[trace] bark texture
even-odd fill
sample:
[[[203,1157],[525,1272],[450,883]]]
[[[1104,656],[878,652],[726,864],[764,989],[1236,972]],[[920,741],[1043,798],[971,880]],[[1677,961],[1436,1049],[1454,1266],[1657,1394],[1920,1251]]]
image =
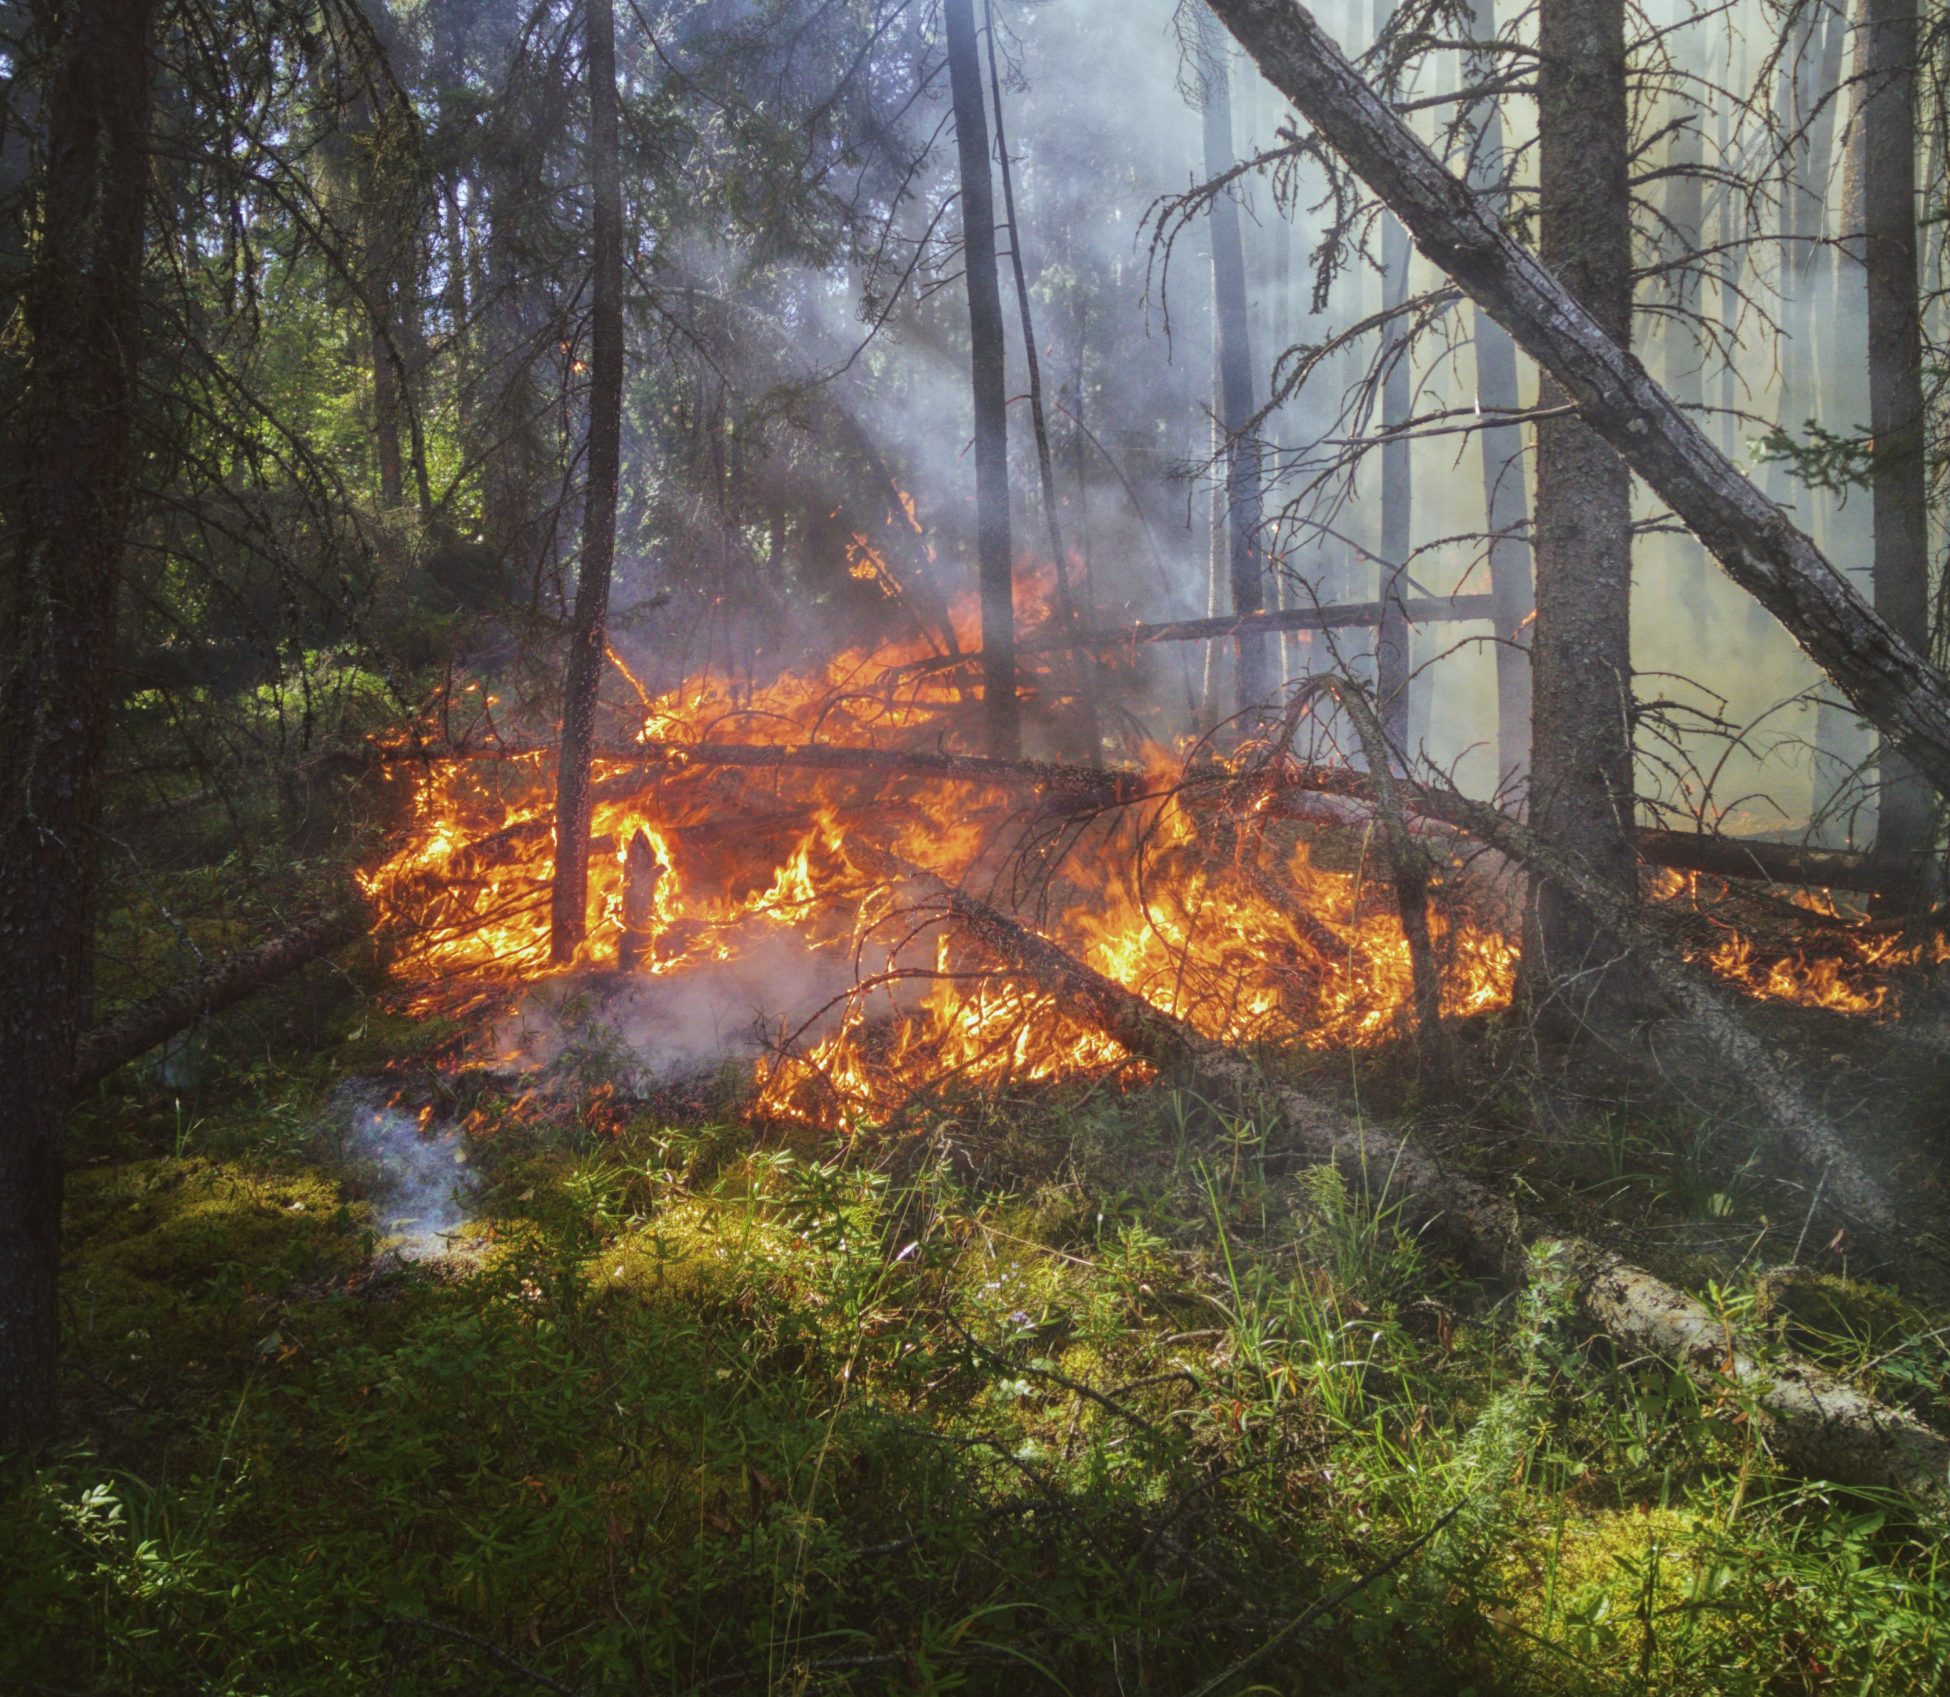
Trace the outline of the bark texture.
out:
[[[586,56],[590,98],[589,159],[593,189],[593,294],[586,494],[582,545],[571,624],[557,775],[556,853],[551,903],[550,953],[557,963],[571,960],[587,934],[588,837],[591,813],[589,766],[615,548],[619,479],[622,380],[622,213],[613,0],[586,0]]]
[[[45,1442],[55,1431],[62,1170],[60,1149],[87,973],[121,557],[131,503],[133,418],[139,362],[153,14],[151,0],[75,0],[51,9],[44,105],[46,136],[40,240],[22,303],[29,366],[19,427],[20,461],[8,471],[7,574],[0,592],[0,816],[0,941],[8,966],[0,981],[0,1042],[10,1067],[0,1118],[0,1453]]]
[[[1581,415],[1700,538],[1734,580],[1766,606],[1870,721],[1902,749],[1940,792],[1950,790],[1950,681],[1863,600],[1786,515],[1740,473],[1606,329],[1543,265],[1502,230],[1497,220],[1362,80],[1298,0],[1206,0],[1269,78],[1404,221],[1421,250],[1496,318],[1577,404]]]
[[[1569,849],[1628,902],[1635,898],[1630,631],[1631,525],[1629,468],[1580,417],[1542,419],[1537,426],[1531,814],[1542,834]],[[1632,289],[1624,0],[1540,0],[1538,85],[1541,258],[1611,341],[1623,349],[1630,342]],[[1621,981],[1618,941],[1593,924],[1587,908],[1545,881],[1534,887],[1522,959],[1528,994],[1580,1017],[1610,1008]],[[1547,376],[1538,399],[1545,408],[1564,404],[1564,391]]]
[[[1919,47],[1917,0],[1866,0],[1866,75],[1863,105],[1863,251],[1867,276],[1869,412],[1872,438],[1873,594],[1875,608],[1905,640],[1925,652],[1929,639],[1927,467],[1918,271],[1915,153],[1916,64]],[[1922,777],[1901,753],[1885,745],[1878,757],[1877,857],[1913,876],[1930,837],[1931,799]]]
[[[997,273],[994,203],[987,118],[972,0],[945,0],[943,9],[960,175],[965,271],[970,326],[976,470],[977,537],[983,645],[984,700],[989,755],[1014,759],[1022,745],[1017,691],[1008,472],[1004,327]]]

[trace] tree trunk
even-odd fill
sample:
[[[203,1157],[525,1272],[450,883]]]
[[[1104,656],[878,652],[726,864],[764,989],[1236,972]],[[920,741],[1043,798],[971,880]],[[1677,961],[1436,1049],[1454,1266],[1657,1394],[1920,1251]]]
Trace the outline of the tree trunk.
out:
[[[1261,538],[1262,503],[1260,454],[1246,434],[1255,411],[1252,352],[1239,207],[1229,190],[1213,200],[1211,211],[1213,300],[1218,388],[1216,415],[1223,434],[1227,582],[1234,615],[1258,612],[1264,607],[1264,567]],[[1205,174],[1211,180],[1235,167],[1227,45],[1223,35],[1202,18],[1199,43]],[[1235,650],[1234,707],[1242,715],[1265,705],[1271,688],[1268,645],[1263,635],[1241,634]]]
[[[1542,835],[1573,852],[1629,900],[1636,894],[1636,860],[1629,836],[1634,816],[1630,644],[1631,515],[1629,469],[1582,419],[1562,416],[1537,425],[1536,587],[1530,811]],[[1540,0],[1538,82],[1541,258],[1618,347],[1630,343],[1632,298],[1624,0]],[[1616,967],[1617,942],[1594,925],[1586,909],[1546,880],[1534,886],[1522,960],[1528,992],[1581,1012],[1613,1002],[1624,987]],[[1539,401],[1546,407],[1564,403],[1564,391],[1547,378]]]
[[[1015,202],[1012,167],[1005,132],[992,0],[985,0],[989,78],[995,118],[996,153],[1004,196],[1005,219],[1010,241],[1010,258],[1021,329],[1029,405],[1039,473],[1039,486],[1056,583],[1059,617],[1072,633],[1083,629],[1083,617],[1071,580],[1069,555],[1062,532],[1044,399],[1041,368],[1023,252],[1024,240]],[[1078,710],[1078,741],[1088,764],[1102,763],[1102,739],[1097,704],[1097,678],[1093,658],[1079,647],[1071,655]]]
[[[1488,569],[1495,603],[1498,783],[1518,789],[1527,784],[1531,749],[1531,683],[1530,618],[1534,608],[1527,475],[1521,427],[1505,423],[1477,432],[1488,530]],[[1479,304],[1472,309],[1478,403],[1488,415],[1514,414],[1521,406],[1515,346],[1506,330]],[[1492,95],[1479,107],[1468,181],[1499,217],[1508,198],[1504,185],[1507,171],[1499,99]],[[1481,42],[1496,39],[1495,0],[1475,0],[1473,34]],[[1464,75],[1470,83],[1487,83],[1499,70],[1494,54],[1472,54]]]
[[[1381,610],[1376,643],[1376,674],[1379,714],[1387,746],[1399,764],[1409,752],[1411,641],[1406,605],[1409,590],[1408,567],[1413,535],[1412,443],[1401,431],[1411,415],[1412,361],[1408,336],[1399,321],[1392,321],[1383,341],[1381,485],[1379,595]],[[1397,309],[1407,297],[1410,246],[1399,220],[1387,215],[1382,232],[1384,306]]]
[[[960,176],[965,271],[970,327],[976,470],[977,543],[983,640],[983,682],[988,752],[995,758],[1015,758],[1021,747],[1015,640],[1007,439],[1004,327],[998,282],[989,137],[972,0],[944,0],[944,16]]]
[[[1950,682],[1853,590],[1808,538],[1718,451],[1619,343],[1538,260],[1517,244],[1356,73],[1298,0],[1206,0],[1208,4],[1352,168],[1401,216],[1424,253],[1493,314],[1574,400],[1581,414],[1701,539],[1736,583],[1761,600],[1875,726],[1889,736],[1940,791],[1950,792]]]
[[[1875,608],[1905,641],[1926,652],[1929,638],[1926,425],[1923,397],[1915,169],[1915,96],[1919,30],[1916,0],[1868,0],[1864,130],[1863,219],[1868,301],[1869,421],[1872,435],[1873,589]],[[1879,753],[1876,855],[1912,882],[1930,840],[1931,797],[1918,771],[1900,753],[1884,744]]]
[[[590,88],[589,157],[594,196],[592,249],[594,274],[586,494],[582,546],[571,625],[557,776],[556,849],[551,905],[550,958],[559,964],[572,959],[586,935],[590,811],[589,765],[599,681],[605,653],[606,615],[614,555],[619,481],[622,380],[622,218],[613,0],[586,0],[587,74]]]
[[[349,904],[326,912],[127,1009],[108,1022],[85,1033],[78,1042],[73,1071],[73,1088],[83,1090],[213,1013],[235,1005],[364,931],[367,917],[361,905]]]
[[[0,882],[0,941],[9,959],[0,987],[0,1041],[10,1065],[0,1120],[0,1453],[40,1445],[53,1435],[56,1417],[62,1130],[67,1110],[89,944],[121,556],[131,503],[150,93],[152,0],[70,0],[53,20],[44,72],[45,153],[39,238],[22,300],[28,379],[21,401],[24,457],[9,498],[8,577],[0,598],[0,804],[6,856]]]

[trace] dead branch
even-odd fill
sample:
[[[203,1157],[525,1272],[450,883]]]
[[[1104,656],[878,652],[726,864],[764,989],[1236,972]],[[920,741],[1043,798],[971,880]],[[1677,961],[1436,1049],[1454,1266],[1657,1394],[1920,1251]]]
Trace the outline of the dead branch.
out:
[[[1940,791],[1950,795],[1950,681],[1902,639],[1755,483],[1748,480],[1550,272],[1503,229],[1493,209],[1456,178],[1360,76],[1299,0],[1206,0],[1213,12],[1328,143],[1408,227],[1421,250],[1471,295],[1571,395],[1587,425],[1602,435],[1715,555],[1730,577],[1771,612],[1877,729],[1896,744]]]
[[[1440,1084],[1451,1068],[1441,1014],[1440,978],[1431,935],[1430,859],[1410,832],[1394,767],[1402,758],[1400,751],[1391,749],[1380,721],[1362,688],[1335,674],[1319,674],[1295,691],[1285,712],[1276,743],[1282,755],[1290,745],[1298,725],[1318,694],[1331,694],[1353,722],[1370,769],[1368,783],[1376,802],[1400,920],[1410,957],[1420,1066],[1425,1084]]]
[[[240,1002],[364,931],[366,912],[354,902],[330,910],[127,1009],[117,1017],[83,1035],[77,1046],[70,1087],[80,1092],[205,1017]]]
[[[1705,1035],[1801,1159],[1823,1179],[1836,1207],[1864,1225],[1883,1251],[1894,1250],[1900,1238],[1900,1217],[1884,1186],[1868,1172],[1834,1126],[1802,1095],[1750,1028],[1732,998],[1682,955],[1669,931],[1573,855],[1545,842],[1536,832],[1499,809],[1427,783],[1411,787],[1418,808],[1449,823],[1550,882],[1635,955],[1655,988]]]
[[[1079,647],[1104,650],[1172,642],[1225,640],[1262,633],[1323,631],[1379,625],[1385,611],[1381,603],[1371,602],[1151,623],[1144,623],[1018,643],[1018,654],[1054,652]],[[1420,624],[1493,619],[1493,596],[1460,595],[1446,598],[1414,598],[1402,603],[1409,623]],[[900,669],[907,673],[930,673],[978,663],[981,656],[977,651],[956,656],[931,658]]]
[[[1271,1081],[1249,1059],[1202,1035],[982,901],[909,866],[900,875],[941,902],[980,944],[1060,996],[1137,1058],[1189,1075],[1214,1104],[1248,1117],[1272,1114],[1309,1158],[1335,1166],[1353,1189],[1386,1186],[1388,1203],[1440,1236],[1470,1266],[1513,1283],[1529,1276],[1532,1255],[1546,1256],[1563,1272],[1582,1312],[1628,1356],[1654,1356],[1748,1409],[1782,1460],[1803,1472],[1851,1484],[1939,1496],[1950,1482],[1950,1438],[1794,1356],[1763,1360],[1736,1340],[1723,1319],[1680,1290],[1588,1240],[1555,1233],[1524,1220],[1512,1204],[1445,1166],[1406,1140],[1397,1145],[1292,1086]]]

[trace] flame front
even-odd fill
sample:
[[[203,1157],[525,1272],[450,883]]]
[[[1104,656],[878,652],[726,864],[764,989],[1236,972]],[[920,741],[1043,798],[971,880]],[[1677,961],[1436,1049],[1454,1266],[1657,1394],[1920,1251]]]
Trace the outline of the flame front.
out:
[[[589,934],[577,966],[612,960],[621,934],[628,843],[641,830],[663,868],[650,901],[652,943],[636,970],[673,981],[778,938],[838,966],[849,989],[755,1064],[759,1111],[827,1126],[884,1117],[927,1089],[1100,1075],[1130,1063],[1115,1043],[1040,986],[996,966],[886,868],[899,861],[993,899],[1092,967],[1214,1039],[1240,1045],[1370,1046],[1403,1029],[1413,988],[1408,950],[1377,865],[1351,829],[1340,831],[1342,870],[1317,865],[1311,840],[1217,815],[1165,748],[1148,749],[1146,800],[1099,814],[1064,809],[1057,797],[918,774],[891,759],[884,771],[827,772],[766,763],[757,771],[684,757],[683,744],[835,747],[898,753],[945,743],[967,710],[953,667],[925,667],[944,647],[917,617],[913,637],[843,652],[821,671],[787,674],[760,690],[710,672],[654,697],[617,662],[641,702],[644,758],[595,762]],[[420,1007],[454,1010],[469,997],[548,975],[548,896],[552,865],[552,767],[539,755],[415,764],[412,825],[404,845],[365,881],[397,940],[393,969]],[[1692,952],[1720,978],[1756,995],[1867,1015],[1886,1009],[1892,973],[1947,951],[1844,922],[1830,910],[1819,942],[1765,948],[1741,931]],[[1438,929],[1444,1012],[1471,1015],[1508,1002],[1517,948],[1499,925],[1451,899]],[[1699,895],[1698,880],[1663,874],[1650,892],[1671,905]],[[953,637],[965,654],[976,645],[971,606],[953,609]],[[892,596],[899,592],[863,539],[857,557]]]

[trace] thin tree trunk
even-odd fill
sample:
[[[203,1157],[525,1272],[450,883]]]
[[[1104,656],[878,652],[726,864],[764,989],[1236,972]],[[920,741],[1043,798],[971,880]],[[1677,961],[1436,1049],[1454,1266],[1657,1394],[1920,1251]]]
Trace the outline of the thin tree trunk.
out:
[[[1008,474],[1004,327],[998,282],[988,128],[972,0],[945,0],[943,8],[959,164],[974,410],[978,558],[983,639],[983,680],[988,752],[995,758],[1015,758],[1022,745],[1017,687]]]
[[[1868,301],[1868,359],[1874,549],[1873,590],[1876,609],[1905,641],[1926,652],[1929,638],[1928,571],[1928,504],[1918,272],[1915,106],[1919,36],[1916,0],[1868,0],[1864,129],[1863,225]],[[1914,879],[1930,837],[1931,797],[1922,777],[1902,754],[1886,745],[1879,750],[1877,853],[1895,875]]]
[[[1224,436],[1227,582],[1234,614],[1257,612],[1264,607],[1264,566],[1260,533],[1262,512],[1260,456],[1245,434],[1256,409],[1243,245],[1238,204],[1230,192],[1219,194],[1211,206],[1212,273],[1218,388],[1216,415]],[[1209,180],[1235,167],[1227,47],[1223,35],[1202,18],[1199,48],[1203,114],[1204,169]],[[1235,709],[1243,714],[1264,705],[1270,690],[1268,643],[1258,635],[1241,635],[1235,654]]]
[[[1413,497],[1411,477],[1411,443],[1407,435],[1394,435],[1410,420],[1412,381],[1411,357],[1406,330],[1395,320],[1383,340],[1382,424],[1379,600],[1382,608],[1377,634],[1376,669],[1379,714],[1387,745],[1398,763],[1409,753],[1411,642],[1406,603],[1409,590],[1408,567],[1413,531]],[[1386,216],[1382,233],[1384,306],[1397,309],[1407,297],[1410,246],[1405,231],[1394,216]]]
[[[1807,537],[1716,449],[1609,332],[1537,259],[1516,243],[1361,78],[1298,0],[1206,0],[1209,5],[1353,169],[1402,217],[1425,254],[1501,320],[1524,349],[1569,393],[1583,417],[1705,543],[1735,582],[1761,601],[1877,728],[1890,737],[1940,791],[1950,791],[1950,681],[1860,598]]]
[[[1521,427],[1507,423],[1477,433],[1486,515],[1491,593],[1495,599],[1498,783],[1519,791],[1528,781],[1531,749],[1531,682],[1530,619],[1534,608],[1527,471]],[[1521,406],[1515,346],[1506,330],[1479,304],[1472,307],[1478,403],[1487,414],[1514,414]],[[1508,171],[1499,99],[1492,95],[1479,106],[1468,183],[1499,215],[1507,199],[1505,180]],[[1497,29],[1495,0],[1475,0],[1473,30],[1477,40],[1494,41]],[[1490,82],[1500,68],[1493,53],[1472,54],[1464,75],[1472,85]]]
[[[1023,236],[1015,205],[1013,171],[1006,141],[992,2],[985,0],[989,74],[996,130],[996,156],[999,163],[1012,270],[1021,325],[1029,402],[1038,464],[1041,496],[1057,589],[1059,617],[1071,631],[1081,630],[1082,618],[1072,587],[1069,558],[1060,524],[1039,357],[1023,252]],[[1080,723],[1078,739],[1090,764],[1102,762],[1102,742],[1096,700],[1097,683],[1093,660],[1079,648],[1072,655]]]
[[[10,1067],[0,1118],[0,1453],[40,1445],[55,1433],[62,1180],[61,1149],[88,959],[120,567],[133,484],[132,427],[138,371],[150,88],[152,0],[70,0],[50,22],[43,95],[46,141],[39,237],[22,299],[28,380],[22,399],[26,459],[9,494],[8,579],[0,591],[0,786],[0,940],[9,962],[0,986],[0,1040]]]
[[[621,403],[623,376],[622,271],[622,212],[613,0],[585,0],[587,69],[590,94],[589,159],[593,189],[592,257],[594,273],[586,493],[582,547],[571,624],[557,775],[556,848],[551,904],[550,958],[559,964],[572,959],[586,936],[590,814],[589,765],[599,681],[605,653],[606,616],[614,556],[620,468]]]
[[[1542,835],[1570,850],[1628,899],[1636,891],[1636,862],[1629,836],[1634,813],[1630,649],[1631,510],[1629,469],[1582,419],[1564,416],[1537,425],[1536,592],[1531,813]],[[1540,0],[1538,82],[1541,258],[1619,347],[1630,343],[1632,300],[1624,0]],[[1583,1012],[1624,987],[1613,964],[1619,948],[1566,893],[1544,880],[1535,885],[1522,960],[1528,992]],[[1540,404],[1560,405],[1567,397],[1547,379]]]

